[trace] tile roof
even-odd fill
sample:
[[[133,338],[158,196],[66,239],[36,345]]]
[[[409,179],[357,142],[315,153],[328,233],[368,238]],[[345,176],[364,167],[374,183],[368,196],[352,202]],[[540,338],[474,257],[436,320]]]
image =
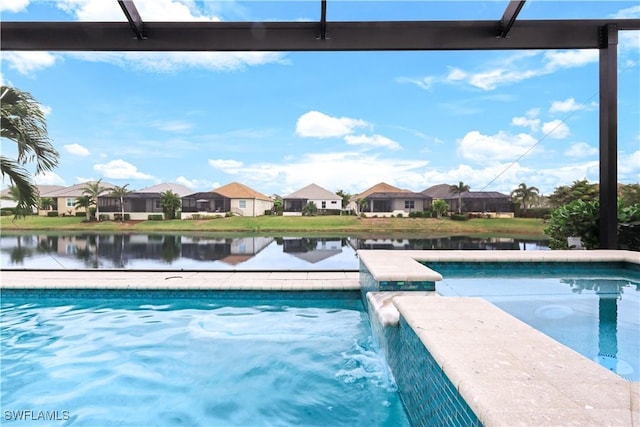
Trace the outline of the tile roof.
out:
[[[248,199],[271,200],[269,197],[243,184],[237,182],[233,182],[213,190],[211,191],[231,199],[237,199],[244,198]]]
[[[342,200],[342,198],[336,194],[327,190],[320,186],[315,184],[311,184],[295,192],[283,197],[283,199],[303,199],[326,200]]]
[[[84,190],[88,184],[95,181],[89,181],[82,183],[76,184],[72,186],[64,187],[50,191],[45,192],[40,194],[41,197],[47,197],[51,198],[58,197],[77,197],[85,195]],[[101,186],[106,188],[105,192],[101,193],[104,195],[108,194],[108,190],[109,190],[115,186],[110,183],[102,181]]]
[[[425,195],[422,193],[416,193],[409,190],[403,189],[398,188],[386,183],[382,182],[375,185],[364,191],[364,192],[354,196],[355,199],[362,199],[370,197],[379,198],[396,198],[400,197],[405,198],[409,197],[414,198],[425,198]]]
[[[181,197],[191,194],[193,191],[185,186],[180,184],[166,182],[149,187],[136,191],[136,193],[162,193],[170,190],[177,194]]]

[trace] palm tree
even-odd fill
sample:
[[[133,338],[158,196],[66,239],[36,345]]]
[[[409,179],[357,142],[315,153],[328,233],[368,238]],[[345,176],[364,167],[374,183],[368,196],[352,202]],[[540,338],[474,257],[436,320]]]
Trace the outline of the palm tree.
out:
[[[176,215],[176,211],[181,208],[181,199],[179,195],[171,190],[167,190],[161,194],[161,198],[160,203],[166,218],[167,219],[174,219]]]
[[[0,89],[0,137],[13,141],[17,144],[17,159],[11,159],[0,155],[0,170],[2,177],[8,176],[11,184],[17,186],[19,195],[16,216],[31,211],[38,206],[38,190],[24,164],[35,161],[37,174],[52,170],[58,163],[59,154],[51,144],[47,132],[45,115],[40,105],[31,94],[12,87],[2,85]]]
[[[83,189],[83,194],[89,196],[92,202],[96,207],[96,220],[99,221],[100,217],[98,203],[98,196],[102,194],[108,188],[101,185],[102,178],[96,181],[86,183]]]
[[[75,205],[76,208],[84,208],[86,212],[86,220],[90,222],[90,207],[95,203],[94,201],[90,196],[86,195],[83,195],[76,198]]]
[[[45,197],[40,199],[40,209],[47,211],[52,207],[54,203],[53,199],[48,197]]]
[[[471,186],[464,184],[461,180],[458,185],[451,185],[449,189],[449,192],[454,195],[458,195],[458,214],[462,214],[462,194],[469,191]]]
[[[521,183],[518,187],[511,192],[511,197],[516,201],[520,202],[523,210],[524,215],[529,205],[539,197],[539,189],[533,186],[529,188],[525,183]]]
[[[124,222],[125,213],[124,212],[124,197],[125,197],[132,192],[126,188],[129,184],[125,184],[124,186],[114,186],[111,190],[110,196],[113,197],[119,197],[120,201],[121,211],[121,221]],[[96,214],[97,216],[97,211]]]

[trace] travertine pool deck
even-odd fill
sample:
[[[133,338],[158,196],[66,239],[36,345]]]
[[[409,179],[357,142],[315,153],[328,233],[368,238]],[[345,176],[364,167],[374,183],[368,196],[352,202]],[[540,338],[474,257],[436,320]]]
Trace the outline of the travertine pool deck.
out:
[[[0,288],[13,289],[123,289],[176,290],[262,290],[267,291],[356,290],[360,289],[358,272],[224,272],[147,271],[40,271],[6,270],[0,272]]]
[[[640,426],[640,383],[629,382],[525,324],[482,299],[474,298],[440,297],[433,292],[386,292],[367,296],[374,311],[382,312],[380,321],[386,327],[397,327],[401,316],[419,338],[485,426],[517,425],[542,426]],[[356,271],[333,272],[143,271],[50,271],[0,270],[0,289],[102,289],[320,291],[360,290],[360,273]],[[640,264],[640,253],[627,251],[398,251],[369,250],[357,252],[361,261],[377,280],[415,281],[442,279],[441,275],[416,261],[453,262],[624,262]]]

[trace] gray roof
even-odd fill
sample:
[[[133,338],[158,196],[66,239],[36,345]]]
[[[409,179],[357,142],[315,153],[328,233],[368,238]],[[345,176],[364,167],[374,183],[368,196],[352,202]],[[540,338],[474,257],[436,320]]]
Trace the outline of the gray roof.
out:
[[[337,200],[341,201],[343,198],[315,184],[311,184],[295,192],[283,197],[283,199],[303,199],[310,200],[308,199],[317,200]]]
[[[450,192],[451,185],[447,184],[439,184],[426,189],[421,192],[423,194],[431,197],[434,199],[441,199],[445,200],[454,199],[458,199],[459,196]],[[470,191],[461,193],[461,199],[493,199],[510,198],[510,196],[499,192],[491,191]]]
[[[170,190],[175,193],[182,197],[193,193],[193,191],[185,186],[180,184],[172,183],[167,182],[159,184],[136,191],[136,193],[162,193]]]
[[[417,193],[409,191],[401,191],[397,192],[375,192],[370,194],[365,198],[370,199],[431,199],[431,197],[422,193]]]
[[[55,197],[78,197],[84,195],[84,190],[90,182],[86,182],[67,187],[64,187],[45,192],[41,192],[40,195],[42,197],[57,198]],[[101,181],[100,185],[107,189],[101,194],[105,195],[108,194],[109,190],[115,186],[112,184],[107,182]]]

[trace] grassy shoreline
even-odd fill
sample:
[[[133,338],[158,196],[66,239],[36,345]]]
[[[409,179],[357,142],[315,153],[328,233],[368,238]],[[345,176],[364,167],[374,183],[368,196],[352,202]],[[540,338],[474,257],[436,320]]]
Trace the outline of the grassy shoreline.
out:
[[[0,231],[72,231],[134,233],[182,232],[239,234],[274,233],[299,233],[319,235],[333,234],[378,236],[403,236],[418,238],[425,236],[468,235],[492,237],[517,236],[539,239],[546,239],[544,232],[545,225],[541,219],[518,218],[500,219],[474,219],[466,221],[453,221],[448,218],[441,219],[427,218],[359,218],[352,216],[284,217],[278,216],[246,217],[236,217],[200,220],[129,221],[123,223],[111,221],[93,222],[85,222],[81,217],[43,217],[31,216],[26,218],[0,217]]]

